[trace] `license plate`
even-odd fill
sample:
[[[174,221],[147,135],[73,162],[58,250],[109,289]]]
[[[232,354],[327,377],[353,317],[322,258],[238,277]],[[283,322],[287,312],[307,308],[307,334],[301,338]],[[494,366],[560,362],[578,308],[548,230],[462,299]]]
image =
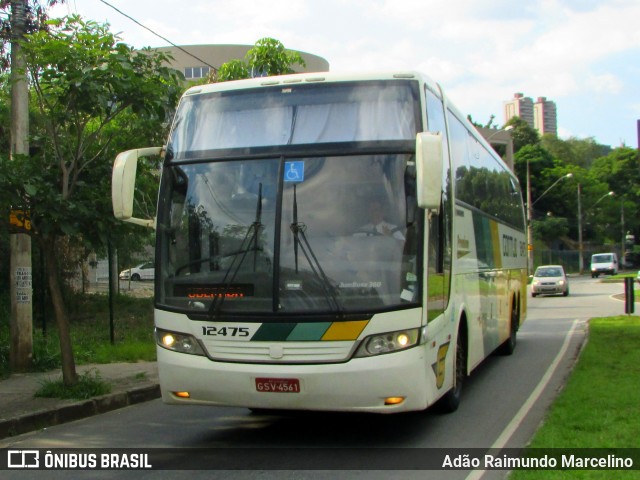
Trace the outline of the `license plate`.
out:
[[[256,378],[255,381],[257,391],[267,393],[300,393],[300,383],[299,379],[293,378]]]

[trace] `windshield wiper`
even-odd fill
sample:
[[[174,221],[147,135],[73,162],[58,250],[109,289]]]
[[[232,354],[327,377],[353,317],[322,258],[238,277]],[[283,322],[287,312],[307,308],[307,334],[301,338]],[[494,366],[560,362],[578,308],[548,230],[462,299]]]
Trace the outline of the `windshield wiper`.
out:
[[[254,251],[254,257],[253,268],[255,273],[257,262],[257,253],[263,249],[259,246],[259,232],[263,225],[261,222],[262,212],[262,182],[259,187],[255,221],[250,225],[240,246],[239,250],[227,256],[233,256],[234,258],[231,264],[226,271],[222,281],[223,285],[222,291],[214,297],[208,312],[210,316],[218,317],[223,303],[248,253]]]
[[[294,183],[293,208],[293,221],[290,226],[294,238],[295,272],[298,273],[298,249],[300,249],[305,257],[314,275],[320,280],[327,302],[332,310],[339,312],[344,310],[336,295],[335,289],[330,280],[325,273],[308,240],[305,233],[307,229],[306,224],[298,221],[297,195],[296,186]]]

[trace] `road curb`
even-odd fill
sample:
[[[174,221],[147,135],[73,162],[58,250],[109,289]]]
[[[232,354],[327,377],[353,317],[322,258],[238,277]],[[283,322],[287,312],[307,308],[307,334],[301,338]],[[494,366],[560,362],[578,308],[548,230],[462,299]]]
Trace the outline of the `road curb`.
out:
[[[0,439],[22,434],[104,413],[128,406],[152,400],[161,397],[159,385],[156,384],[137,388],[124,392],[118,392],[51,408],[9,419],[0,420]]]

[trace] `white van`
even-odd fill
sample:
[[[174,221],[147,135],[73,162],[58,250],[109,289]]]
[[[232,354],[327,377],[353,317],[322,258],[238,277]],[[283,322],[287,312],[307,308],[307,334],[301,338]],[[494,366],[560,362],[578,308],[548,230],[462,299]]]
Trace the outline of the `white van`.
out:
[[[591,274],[592,278],[597,278],[601,274],[609,274],[613,275],[617,274],[618,270],[618,261],[616,253],[599,253],[593,255],[591,259]]]

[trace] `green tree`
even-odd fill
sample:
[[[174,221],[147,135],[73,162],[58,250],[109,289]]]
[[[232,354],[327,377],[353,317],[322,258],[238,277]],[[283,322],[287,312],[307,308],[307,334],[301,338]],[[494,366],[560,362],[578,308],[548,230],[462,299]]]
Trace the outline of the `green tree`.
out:
[[[137,52],[123,43],[103,25],[74,16],[50,22],[50,31],[38,31],[28,35],[23,47],[30,73],[33,97],[40,114],[38,121],[46,133],[39,138],[40,154],[3,161],[0,165],[0,190],[9,202],[28,206],[31,212],[32,234],[39,244],[45,260],[49,288],[60,335],[63,381],[70,386],[77,381],[67,313],[63,300],[55,251],[56,240],[64,236],[82,235],[95,243],[106,237],[116,223],[108,206],[111,159],[106,156],[117,133],[110,128],[118,118],[127,114],[144,116],[164,122],[176,104],[181,88],[177,72],[166,66],[167,55],[149,50]]]
[[[250,74],[249,68],[245,62],[241,60],[235,59],[221,65],[221,66],[215,74],[215,79],[220,82],[249,78]]]
[[[608,147],[597,143],[594,138],[579,139],[574,137],[564,140],[557,137],[551,134],[544,134],[541,139],[541,144],[545,149],[551,153],[554,158],[559,159],[564,163],[589,168],[597,158],[608,155],[611,149]]]
[[[640,154],[637,150],[626,147],[622,147],[613,150],[609,155],[597,159],[590,170],[591,175],[607,183],[611,189],[617,193],[633,195],[636,199],[640,199]]]
[[[307,66],[299,53],[285,49],[284,45],[279,41],[272,38],[266,37],[257,41],[254,46],[247,53],[244,61],[240,60],[232,60],[222,65],[215,75],[211,80],[220,82],[232,80],[236,80],[254,77],[270,76],[294,73],[293,65]]]
[[[569,233],[569,222],[567,218],[560,217],[548,216],[541,220],[533,220],[532,223],[534,238],[547,242],[553,241],[565,236]]]
[[[616,202],[608,201],[603,207],[608,207],[603,216],[608,216],[609,222],[612,218],[621,220],[617,223],[620,227],[609,236],[621,242],[622,228],[635,234],[636,238],[640,238],[640,220],[637,213],[640,202],[640,154],[638,150],[626,147],[615,148],[609,155],[596,159],[589,171],[592,180],[601,182],[607,185],[603,192],[610,190],[615,192]],[[621,225],[623,214],[624,216],[624,225]]]
[[[27,32],[33,32],[47,27],[47,9],[57,4],[64,4],[64,0],[48,0],[44,1],[32,0],[25,1],[26,9],[24,13],[26,20]],[[10,15],[12,0],[0,0],[0,71],[7,69],[10,64],[7,46],[11,41],[11,28]]]
[[[506,122],[505,126],[512,126],[511,134],[514,144],[514,151],[516,154],[519,150],[528,145],[532,146],[540,144],[540,136],[536,130],[529,126],[527,122],[519,117],[515,116]]]
[[[478,122],[474,121],[471,115],[469,115],[471,114],[467,115],[467,119],[476,127],[489,129],[490,128],[498,128],[496,124],[495,126],[493,123],[495,119],[495,115],[494,114],[490,115],[488,122],[484,125]]]
[[[553,168],[555,164],[554,160],[550,153],[543,148],[538,144],[529,144],[522,147],[514,154],[514,170],[524,190],[527,184],[527,180],[530,181],[532,197],[534,200],[545,191],[548,186],[544,181],[542,173],[545,169]],[[529,165],[529,179],[527,179],[527,165]]]

